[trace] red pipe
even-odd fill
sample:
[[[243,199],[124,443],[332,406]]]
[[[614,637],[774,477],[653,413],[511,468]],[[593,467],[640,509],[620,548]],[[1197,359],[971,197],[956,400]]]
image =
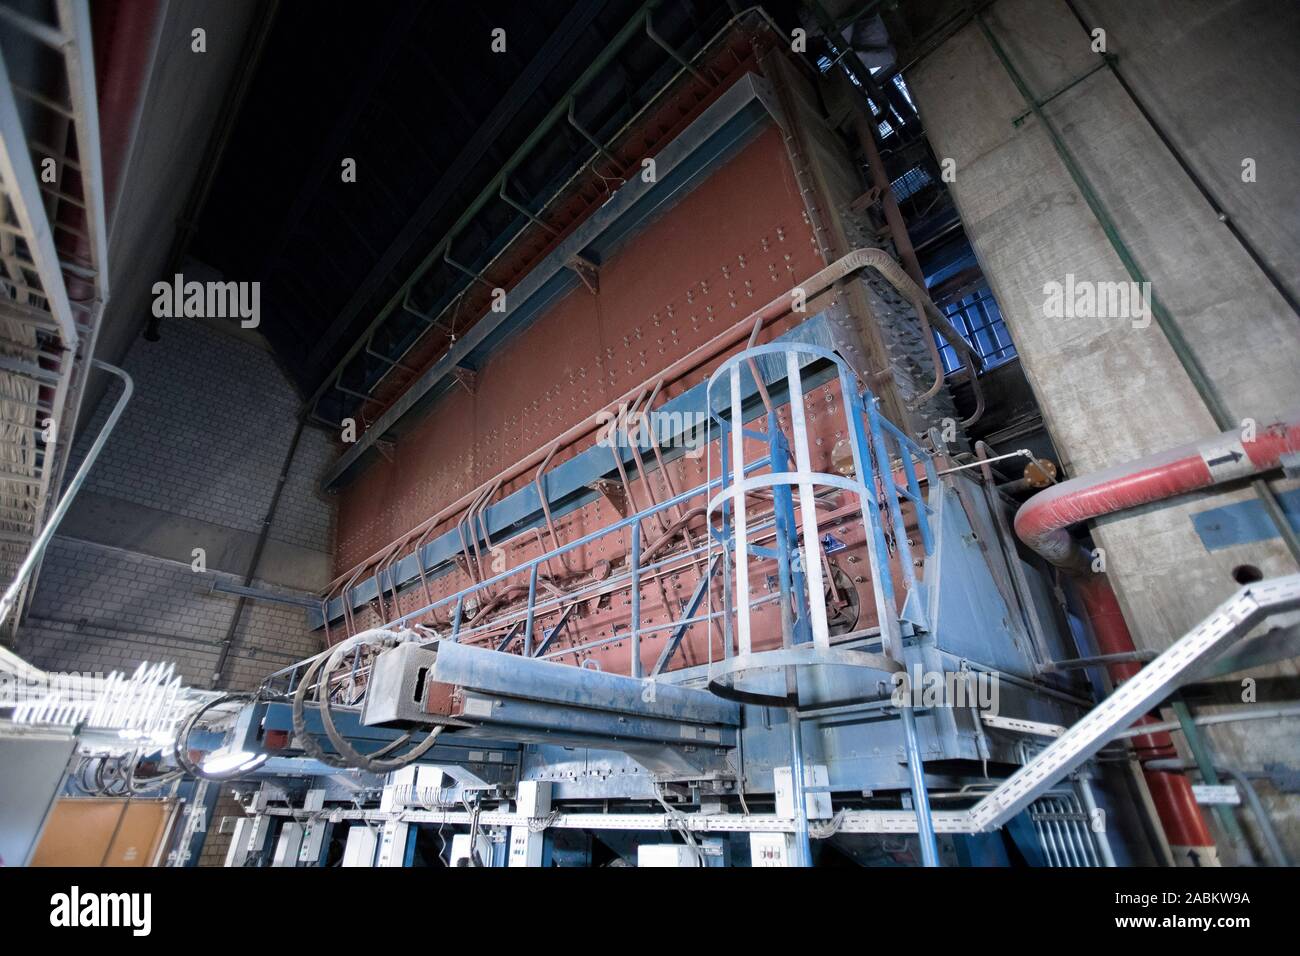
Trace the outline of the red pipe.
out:
[[[1088,557],[1066,530],[1072,524],[1278,468],[1284,455],[1300,453],[1300,412],[1260,429],[1248,440],[1235,430],[1061,483],[1033,497],[1017,513],[1014,524],[1020,540],[1054,564],[1081,576],[1076,583],[1096,638],[1100,655],[1133,653],[1135,645],[1111,585],[1104,574],[1094,574]],[[1148,787],[1170,844],[1179,859],[1215,860],[1214,845],[1186,775],[1143,769]],[[1136,737],[1132,743],[1142,763],[1176,755],[1167,731]],[[1113,682],[1118,685],[1141,670],[1138,663],[1119,663],[1107,667]],[[1153,723],[1156,719],[1148,714],[1136,723]]]
[[[92,5],[92,18],[100,126],[105,215],[109,222],[112,218],[120,184],[141,105],[141,99],[154,58],[155,36],[160,25],[160,5],[158,0],[139,0],[108,2],[100,1]]]
[[[1176,860],[1188,860],[1193,852],[1203,861],[1215,859],[1214,844],[1187,777],[1181,772],[1158,771],[1145,768],[1146,761],[1177,756],[1169,732],[1159,732],[1132,738],[1131,742],[1144,769],[1144,776],[1158,815]],[[1077,589],[1090,620],[1097,644],[1098,653],[1104,655],[1133,653],[1135,646],[1114,592],[1104,573],[1076,579]],[[1108,665],[1107,670],[1116,687],[1140,671],[1141,665],[1134,661]],[[1137,721],[1137,725],[1159,722],[1148,713]]]
[[[1237,431],[1230,431],[1061,483],[1034,496],[1018,511],[1014,522],[1016,533],[1024,543],[1052,563],[1071,570],[1084,571],[1087,562],[1080,557],[1078,546],[1065,529],[1073,524],[1280,467],[1283,455],[1300,453],[1300,411],[1258,430],[1251,440],[1244,440]]]

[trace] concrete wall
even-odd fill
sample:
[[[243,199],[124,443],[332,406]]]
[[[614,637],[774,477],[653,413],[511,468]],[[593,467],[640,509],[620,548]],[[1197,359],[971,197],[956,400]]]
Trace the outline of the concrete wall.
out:
[[[215,582],[242,584],[296,426],[297,397],[266,350],[219,329],[191,320],[168,320],[158,343],[136,340],[124,362],[135,383],[135,396],[109,439],[46,556],[20,637],[19,650],[38,666],[59,670],[130,670],[141,661],[174,661],[187,682],[207,686],[236,608],[236,597],[211,591]],[[300,441],[259,567],[257,586],[296,593],[325,585],[333,534],[333,507],[314,487],[331,453],[330,436],[308,428]],[[308,631],[302,608],[251,600],[245,609],[226,670],[225,687],[254,686],[264,675],[319,650],[319,636]],[[79,465],[118,395],[115,386],[96,408],[72,456],[69,474]],[[195,547],[206,551],[207,572],[197,574],[191,565]]]
[[[112,217],[109,227],[110,297],[96,350],[98,357],[119,364],[147,318],[152,286],[166,268],[168,254],[186,202],[207,157],[207,147],[228,90],[236,80],[247,33],[255,21],[259,5],[253,0],[169,0],[163,7],[157,41],[157,54],[143,94],[139,121],[118,191],[108,197]],[[198,26],[208,31],[206,53],[191,51],[191,31]],[[101,399],[104,387],[97,375],[89,385],[87,410]]]
[[[981,264],[988,275],[1068,475],[1085,473],[1219,431],[1156,323],[1139,329],[1126,317],[1051,318],[1044,314],[1044,284],[1056,281],[1127,282],[1129,277],[1042,127],[1033,117],[1014,123],[1027,107],[978,25],[967,24],[908,74],[936,155],[957,162],[952,191]],[[1097,0],[1080,4],[1090,22],[1107,30],[1108,47],[1140,95],[1239,225],[1292,290],[1300,288],[1300,195],[1293,186],[1300,176],[1294,109],[1300,90],[1293,54],[1300,36],[1300,8],[1257,0],[1200,4]],[[1216,217],[1108,71],[1102,69],[1052,100],[1045,109],[1235,418],[1263,422],[1297,405],[1300,322]],[[1194,513],[1255,497],[1248,488],[1239,486],[1099,521],[1094,534],[1140,647],[1166,648],[1235,589],[1232,569],[1249,563],[1269,577],[1297,570],[1279,538],[1209,551],[1192,527]],[[999,0],[984,15],[1032,91],[1040,100],[1081,76],[1097,62],[1088,35],[1061,0]],[[1256,770],[1264,759],[1296,764],[1295,726],[1261,722],[1214,729],[1213,745],[1222,762]],[[1274,804],[1275,816],[1294,848],[1300,849],[1298,803]],[[1244,158],[1256,160],[1257,181],[1241,182]]]

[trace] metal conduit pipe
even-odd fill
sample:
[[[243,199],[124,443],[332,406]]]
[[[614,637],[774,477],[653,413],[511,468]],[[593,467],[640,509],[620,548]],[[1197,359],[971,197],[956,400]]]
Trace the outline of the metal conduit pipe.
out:
[[[1300,705],[1265,708],[1261,709],[1252,703],[1249,709],[1227,713],[1203,715],[1195,717],[1193,722],[1197,727],[1261,719],[1272,720],[1300,717]],[[1117,740],[1139,735],[1145,731],[1166,731],[1181,730],[1182,724],[1178,719],[1154,724],[1144,728],[1130,729],[1120,732],[1112,738]]]
[[[485,553],[490,557],[491,542],[488,537],[485,524],[480,525],[480,516],[496,493],[502,482],[498,479],[471,509],[467,519],[470,536],[481,575],[487,576],[483,569],[486,564],[490,565],[484,558]],[[484,539],[482,550],[479,546],[480,535]],[[492,589],[488,589],[486,593],[490,595]]]
[[[647,402],[643,427],[646,433],[662,479],[667,487],[669,498],[675,498],[679,495],[676,485],[662,455],[652,416],[654,404],[664,383],[660,379]],[[694,542],[688,526],[681,529],[688,547],[694,548]],[[680,520],[685,516],[685,504],[679,504],[675,510]],[[699,569],[703,570],[703,558],[695,564]]]
[[[131,376],[122,369],[99,360],[92,360],[93,366],[109,372],[122,380],[123,390],[67,488],[26,555],[13,580],[0,598],[0,625],[4,622],[15,606],[24,584],[40,561],[47,547],[98,457],[103,447],[132,397],[134,386]],[[38,678],[44,673],[4,648],[0,646],[0,668],[26,678]]]
[[[533,481],[543,513],[547,529],[554,548],[558,549],[560,544],[550,507],[548,497],[543,484],[543,475],[559,447],[558,442],[551,445],[548,453],[538,468]],[[567,553],[560,555],[561,565],[566,573],[570,571]],[[554,575],[554,567],[550,571]]]
[[[1218,774],[1225,775],[1233,780],[1238,790],[1246,799],[1257,822],[1261,836],[1274,866],[1290,867],[1291,863],[1257,791],[1246,774],[1239,770],[1220,766],[1215,768]],[[1158,762],[1158,767],[1181,770],[1194,768],[1195,764],[1187,765],[1180,758]]]
[[[482,580],[481,570],[476,561],[477,548],[471,548],[470,537],[471,531],[467,534],[469,527],[469,521],[479,503],[489,492],[487,486],[481,486],[474,494],[457,525],[457,529],[462,545],[467,570],[476,583]]]
[[[392,548],[390,554],[381,562],[376,571],[377,591],[376,599],[378,602],[381,618],[386,620],[389,616],[385,594],[388,589],[385,584],[385,578],[412,536],[409,532],[401,541]],[[394,608],[397,608],[397,586],[395,581],[392,588]]]
[[[818,271],[790,290],[780,295],[664,369],[657,378],[671,382],[722,354],[754,334],[764,325],[790,312],[794,302],[794,293],[801,292],[807,301],[826,291],[836,283],[869,266],[875,268],[898,288],[898,279],[916,289],[911,280],[885,251],[877,249],[856,249]],[[550,445],[539,448],[498,474],[495,480],[505,484],[538,465],[548,454],[551,447],[566,447],[582,439],[602,425],[608,425],[611,415],[644,393],[644,384],[626,392],[557,437]],[[969,345],[931,302],[930,318],[933,325],[970,364],[977,401],[977,410],[962,426],[970,425],[983,413],[983,398],[974,374],[978,361]],[[435,525],[460,511],[477,498],[481,488],[463,496],[442,509],[416,529],[423,530]],[[367,564],[382,558],[387,549],[382,548],[362,563]],[[335,586],[354,572],[350,570],[330,583]]]
[[[974,19],[990,46],[1035,117],[1048,135],[1058,156],[1101,227],[1111,247],[1134,282],[1150,284],[1147,277],[1119,232],[1118,227],[1103,205],[1099,196],[1050,118],[1042,111],[1042,105],[1034,96],[980,11],[974,11]],[[1203,403],[1218,427],[1226,431],[1235,428],[1239,419],[1233,415],[1178,325],[1153,290],[1149,295],[1150,312]],[[1277,495],[1267,483],[1261,480],[1252,480],[1251,484],[1295,562],[1300,566],[1300,536],[1291,526]]]

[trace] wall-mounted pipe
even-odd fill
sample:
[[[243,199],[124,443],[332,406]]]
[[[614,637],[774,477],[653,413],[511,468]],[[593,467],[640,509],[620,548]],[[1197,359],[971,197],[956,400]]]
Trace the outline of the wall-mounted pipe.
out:
[[[1082,576],[1075,582],[1102,655],[1127,655],[1135,652],[1135,644],[1107,576],[1092,573],[1090,558],[1066,530],[1075,523],[1277,468],[1283,456],[1300,451],[1300,413],[1258,430],[1251,442],[1232,431],[1063,482],[1031,498],[1017,513],[1014,524],[1017,535],[1032,549],[1055,565]],[[1134,749],[1144,766],[1144,775],[1169,842],[1180,853],[1203,854],[1214,844],[1185,774],[1146,766],[1153,760],[1166,760],[1175,755],[1172,740],[1150,714],[1135,725],[1147,731],[1133,738]],[[1118,662],[1107,667],[1113,683],[1120,684],[1142,669],[1138,662]]]
[[[1277,835],[1271,819],[1256,790],[1246,774],[1234,768],[1216,767],[1216,773],[1228,776],[1233,780],[1238,790],[1246,799],[1256,820],[1264,844],[1271,858],[1271,865],[1285,867],[1289,867],[1291,863],[1284,847]],[[1159,762],[1155,765],[1162,769],[1182,770],[1195,768],[1195,764],[1189,766],[1180,759],[1176,758]]]
[[[1283,456],[1300,453],[1300,410],[1275,423],[1258,428],[1252,440],[1243,440],[1239,431],[1229,431],[1060,483],[1034,496],[1018,511],[1014,523],[1017,535],[1032,549],[1057,566],[1087,573],[1087,559],[1066,529],[1072,525],[1112,513],[1213,486],[1230,480],[1254,476],[1280,467]]]
[[[1132,737],[1132,746],[1143,768],[1143,774],[1170,846],[1178,857],[1193,851],[1206,858],[1214,843],[1185,774],[1146,767],[1148,761],[1168,759],[1176,755],[1169,732],[1150,731]],[[1133,652],[1135,645],[1114,592],[1105,574],[1096,574],[1077,579],[1078,591],[1090,621],[1099,652],[1104,655]],[[1111,663],[1106,669],[1116,687],[1139,672],[1143,665],[1133,661]],[[1135,730],[1159,723],[1156,718],[1148,714],[1134,723]]]
[[[1131,654],[1136,647],[1113,590],[1105,574],[1093,574],[1089,556],[1066,530],[1073,524],[1240,478],[1252,477],[1280,466],[1282,457],[1300,452],[1300,412],[1258,430],[1249,442],[1236,431],[1229,431],[1058,484],[1033,497],[1016,513],[1015,532],[1029,547],[1055,565],[1080,575],[1076,588],[1087,611],[1101,655]],[[1212,840],[1185,774],[1144,767],[1147,784],[1171,845],[1185,853],[1212,846]],[[1148,714],[1136,726],[1150,725],[1148,731],[1134,738],[1134,748],[1142,762],[1169,759],[1175,752],[1168,732],[1153,730],[1159,722]],[[1116,685],[1138,673],[1142,664],[1123,661],[1107,668]]]
[[[22,562],[14,579],[0,598],[0,625],[5,621],[15,605],[25,582],[36,566],[95,462],[133,395],[134,387],[132,378],[124,370],[99,360],[93,360],[94,367],[107,371],[121,379],[123,390],[73,478]]]

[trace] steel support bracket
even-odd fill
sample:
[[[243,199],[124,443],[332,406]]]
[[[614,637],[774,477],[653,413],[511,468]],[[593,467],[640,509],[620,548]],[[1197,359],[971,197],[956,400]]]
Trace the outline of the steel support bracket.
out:
[[[630,514],[626,491],[620,483],[609,479],[600,479],[586,487],[600,494],[612,505],[622,518],[627,518]]]
[[[566,262],[567,267],[574,271],[580,280],[593,295],[599,295],[599,266],[580,254],[576,254]]]
[[[477,387],[477,372],[474,371],[464,366],[456,366],[453,371],[453,375],[457,383],[464,387],[469,394],[475,394]]]

